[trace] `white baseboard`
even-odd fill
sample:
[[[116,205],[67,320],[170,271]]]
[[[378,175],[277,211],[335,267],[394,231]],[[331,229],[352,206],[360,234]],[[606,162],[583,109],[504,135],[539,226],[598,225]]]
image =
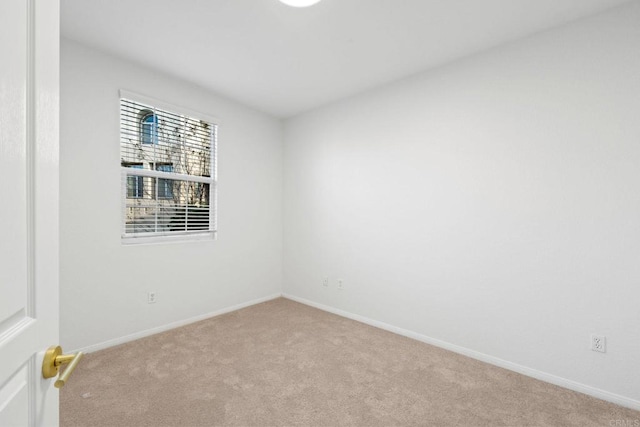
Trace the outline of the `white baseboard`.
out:
[[[408,330],[404,329],[329,306],[284,293],[283,297],[312,307],[385,330],[432,345],[484,362],[503,368],[543,381],[623,406],[632,409],[640,411],[640,401],[616,394],[531,368],[501,359],[463,347],[433,338]]]
[[[85,353],[89,353],[101,350],[128,342],[163,332],[183,326],[203,320],[231,312],[254,305],[282,297],[282,295],[278,293],[228,307],[217,310],[212,312],[171,323],[157,327],[141,331],[121,337],[113,339],[71,351],[73,353],[80,351]]]

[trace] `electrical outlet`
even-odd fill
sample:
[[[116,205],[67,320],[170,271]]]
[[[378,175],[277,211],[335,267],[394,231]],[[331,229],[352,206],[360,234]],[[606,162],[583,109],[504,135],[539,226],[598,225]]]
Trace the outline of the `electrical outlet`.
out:
[[[591,336],[591,350],[594,351],[599,352],[606,353],[606,338],[607,337],[593,334]]]
[[[156,292],[148,292],[147,297],[148,295],[148,304],[152,304],[157,302],[157,296]]]
[[[337,286],[338,290],[343,290],[345,288],[344,281],[343,279],[338,279],[337,282]]]
[[[329,278],[325,278],[327,277],[324,278],[322,283],[323,287],[328,287],[329,285]]]

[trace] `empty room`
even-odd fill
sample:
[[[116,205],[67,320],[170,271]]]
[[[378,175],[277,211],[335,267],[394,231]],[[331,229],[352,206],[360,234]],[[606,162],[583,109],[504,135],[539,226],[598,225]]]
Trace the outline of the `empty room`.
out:
[[[565,426],[640,427],[640,0],[2,0],[0,7],[0,124],[3,218],[0,299],[0,427],[15,426]]]

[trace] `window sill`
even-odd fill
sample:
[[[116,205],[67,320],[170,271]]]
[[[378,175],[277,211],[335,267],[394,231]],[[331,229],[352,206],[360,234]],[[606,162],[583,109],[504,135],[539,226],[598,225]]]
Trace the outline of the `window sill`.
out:
[[[198,242],[205,241],[212,241],[216,240],[216,232],[208,232],[202,233],[188,235],[166,236],[135,237],[130,237],[122,236],[121,241],[122,245],[125,246],[148,245],[153,244],[178,243]]]

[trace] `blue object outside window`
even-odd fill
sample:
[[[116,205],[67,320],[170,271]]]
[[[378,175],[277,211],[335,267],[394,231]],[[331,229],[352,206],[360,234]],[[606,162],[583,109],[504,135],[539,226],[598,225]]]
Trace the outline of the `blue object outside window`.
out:
[[[147,111],[144,115],[140,121],[140,137],[142,144],[158,144],[158,128],[157,130],[158,120],[157,115],[150,111]]]

